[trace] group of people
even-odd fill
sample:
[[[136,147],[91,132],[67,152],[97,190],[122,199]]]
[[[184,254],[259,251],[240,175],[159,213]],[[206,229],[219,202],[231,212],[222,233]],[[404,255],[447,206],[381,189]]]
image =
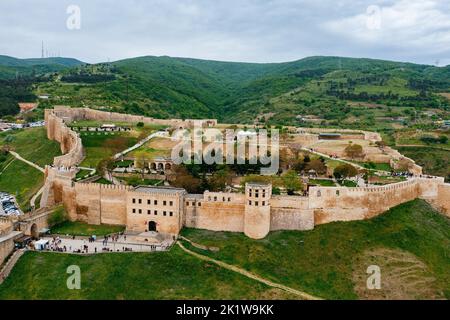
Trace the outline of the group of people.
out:
[[[413,173],[409,172],[398,172],[392,171],[391,174],[391,176],[396,177],[402,177],[411,178],[413,175]],[[420,177],[422,177],[421,175]]]
[[[107,246],[108,245],[108,241],[114,242],[118,242],[118,241],[121,235],[122,236],[124,237],[123,240],[126,241],[126,236],[122,231],[121,233],[110,235],[106,235],[103,240],[102,242],[103,246]]]

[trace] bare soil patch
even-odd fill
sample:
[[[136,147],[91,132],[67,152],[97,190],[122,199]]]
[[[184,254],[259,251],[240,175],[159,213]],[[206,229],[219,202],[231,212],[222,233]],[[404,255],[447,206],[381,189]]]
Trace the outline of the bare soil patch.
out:
[[[353,275],[354,289],[359,299],[378,300],[394,300],[405,299],[409,300],[424,299],[445,299],[442,289],[440,285],[429,268],[414,255],[408,252],[397,249],[380,248],[367,250],[362,254],[356,257],[353,263]],[[366,283],[369,276],[366,272],[369,265],[376,265],[380,267],[381,273],[381,289],[375,289],[369,290]]]

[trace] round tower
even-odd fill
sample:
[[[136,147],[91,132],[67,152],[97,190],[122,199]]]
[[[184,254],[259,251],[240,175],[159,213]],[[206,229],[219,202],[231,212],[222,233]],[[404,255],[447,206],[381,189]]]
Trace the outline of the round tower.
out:
[[[269,233],[271,217],[270,212],[270,202],[272,191],[272,185],[270,184],[247,183],[245,187],[245,205],[244,228],[244,233],[249,237],[255,239],[262,239]]]

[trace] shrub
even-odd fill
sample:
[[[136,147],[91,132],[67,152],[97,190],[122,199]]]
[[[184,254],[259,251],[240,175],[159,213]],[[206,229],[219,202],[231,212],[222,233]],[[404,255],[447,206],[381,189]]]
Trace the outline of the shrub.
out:
[[[61,206],[54,210],[53,213],[50,214],[48,218],[48,223],[51,227],[62,223],[66,221],[67,219],[67,214],[64,208],[64,207]]]

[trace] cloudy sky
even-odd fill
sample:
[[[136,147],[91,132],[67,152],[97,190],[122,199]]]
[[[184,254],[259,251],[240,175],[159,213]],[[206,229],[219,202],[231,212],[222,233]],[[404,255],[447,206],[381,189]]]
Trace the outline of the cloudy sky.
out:
[[[124,0],[118,1],[94,0],[0,0],[0,54],[22,57],[41,57],[41,41],[44,41],[48,55],[59,55],[77,58],[86,62],[112,61],[131,57],[147,55],[167,55],[231,61],[264,62],[290,61],[313,55],[327,55],[377,58],[440,65],[450,64],[450,0],[239,0]]]

